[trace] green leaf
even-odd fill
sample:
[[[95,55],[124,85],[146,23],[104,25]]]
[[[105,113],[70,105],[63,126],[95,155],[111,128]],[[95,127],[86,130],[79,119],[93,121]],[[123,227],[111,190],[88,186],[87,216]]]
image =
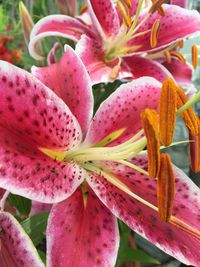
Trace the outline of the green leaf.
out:
[[[101,83],[93,86],[93,91],[95,103],[94,108],[94,113],[96,112],[102,102],[110,96],[122,83],[121,81],[117,80],[111,83],[105,84]]]
[[[23,228],[29,236],[36,247],[44,238],[44,233],[46,229],[49,212],[43,212],[26,219],[27,220],[21,221],[21,224]]]
[[[137,261],[143,263],[159,264],[159,261],[155,259],[154,258],[143,251],[139,249],[134,248],[130,248],[129,243],[129,236],[131,235],[131,231],[132,231],[126,224],[119,220],[118,222],[119,226],[120,236],[120,245],[118,254],[118,258],[116,266],[117,267],[121,266],[124,262],[132,262]]]
[[[121,252],[120,255],[120,261],[124,262],[125,261],[137,261],[143,263],[147,263],[160,264],[160,262],[144,252],[144,251],[137,249],[129,248]]]
[[[42,251],[39,249],[37,249],[39,255],[44,264],[46,264],[46,254]]]
[[[10,205],[16,208],[21,215],[28,216],[29,212],[30,214],[31,204],[31,200],[28,199],[24,197],[17,195],[11,194],[10,192],[8,199],[7,199]]]

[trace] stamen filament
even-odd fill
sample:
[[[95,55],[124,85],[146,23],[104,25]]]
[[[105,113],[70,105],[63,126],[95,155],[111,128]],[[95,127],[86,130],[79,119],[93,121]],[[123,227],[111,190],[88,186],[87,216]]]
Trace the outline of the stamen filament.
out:
[[[195,114],[192,109],[192,108],[191,104],[186,110],[182,111],[181,115],[187,127],[191,132],[193,135],[197,135],[199,130],[198,125],[198,121]],[[182,89],[177,86],[176,88],[177,96],[177,107],[180,108],[185,104],[188,104],[188,96],[184,93]],[[178,111],[179,113],[179,110]]]
[[[141,11],[142,5],[144,1],[145,0],[139,0],[135,16],[134,17],[133,22],[131,26],[130,31],[132,31],[135,27],[138,21],[139,16]]]
[[[129,167],[136,170],[141,173],[145,175],[149,176],[149,173],[143,169],[132,163],[131,163],[128,161],[122,160],[118,160],[120,161],[115,161]]]
[[[182,106],[177,110],[177,115],[181,115],[181,113],[188,109],[188,108],[192,106],[200,100],[200,91],[193,96]]]
[[[120,159],[125,159],[138,154],[146,145],[146,138],[144,137],[134,143],[126,145],[120,150],[115,147],[101,147],[84,149],[65,153],[65,161],[72,159],[77,161],[80,162],[84,162],[94,160],[108,160],[112,161]]]
[[[171,51],[169,52],[171,56],[173,56],[177,58],[184,64],[186,63],[186,61],[184,57],[180,52],[176,51]]]
[[[200,231],[184,222],[178,218],[174,216],[171,216],[169,220],[169,224],[170,223],[181,229],[185,232],[186,232],[191,235],[195,237],[200,240]]]
[[[156,211],[158,211],[158,208],[152,204],[140,197],[134,193],[122,182],[116,177],[113,175],[109,174],[106,172],[90,164],[86,164],[85,163],[84,168],[99,175],[104,177],[107,180],[114,185],[119,189],[126,193],[130,196],[137,200],[141,203],[147,206]],[[90,184],[89,180],[88,183]]]

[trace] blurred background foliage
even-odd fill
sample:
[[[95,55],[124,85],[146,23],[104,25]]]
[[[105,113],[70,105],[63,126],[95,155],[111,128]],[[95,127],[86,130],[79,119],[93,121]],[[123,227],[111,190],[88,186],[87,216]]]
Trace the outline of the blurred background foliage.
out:
[[[28,52],[27,46],[24,40],[19,14],[19,0],[15,1],[9,0],[0,1],[0,59],[9,61],[29,71],[32,65],[46,65],[46,62],[38,62],[31,58]],[[168,267],[184,266],[178,262],[162,252],[140,237],[133,233],[126,225],[119,221],[119,226],[121,238],[120,243],[120,247],[116,266],[119,267],[163,266]],[[44,235],[47,223],[48,213],[44,212],[30,217],[29,214],[31,208],[31,204],[29,200],[20,196],[10,194],[8,201],[10,205],[16,209],[17,218],[21,222],[22,226],[31,238],[42,258],[45,262],[45,251],[46,247],[45,242],[45,235]],[[24,3],[32,17],[34,24],[43,17],[52,14],[59,14],[60,12],[55,0],[25,0]],[[96,111],[102,101],[108,97],[121,83],[121,81],[114,81],[116,82],[105,84],[98,84],[93,87],[95,102],[94,113]],[[46,56],[56,41],[60,42],[62,46],[68,42],[73,47],[73,43],[61,38],[49,38],[42,42],[42,48]],[[198,9],[200,5],[200,1],[195,0],[193,3],[195,8]],[[78,5],[78,11],[83,4],[83,0],[79,0]],[[63,51],[60,51],[57,56],[59,57]],[[175,151],[171,154],[174,155]]]

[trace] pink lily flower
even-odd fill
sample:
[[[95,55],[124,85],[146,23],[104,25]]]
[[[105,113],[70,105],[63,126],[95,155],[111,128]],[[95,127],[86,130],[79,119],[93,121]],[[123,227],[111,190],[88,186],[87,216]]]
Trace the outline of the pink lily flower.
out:
[[[21,267],[25,266],[40,267],[45,267],[39,256],[32,242],[15,218],[11,214],[7,212],[0,211],[0,230],[1,228],[0,235],[0,267]]]
[[[59,36],[68,38],[78,42],[76,46],[76,50],[86,67],[89,73],[93,83],[105,82],[113,80],[117,78],[135,78],[147,75],[153,77],[162,82],[166,78],[172,76],[168,71],[158,63],[145,57],[149,53],[153,53],[171,47],[184,38],[199,31],[200,29],[200,17],[198,12],[187,10],[175,5],[162,5],[165,15],[161,16],[158,11],[155,11],[155,4],[148,8],[142,10],[142,0],[122,1],[116,1],[120,4],[115,5],[112,0],[87,0],[88,10],[92,23],[88,25],[78,18],[73,18],[61,15],[54,15],[48,16],[40,20],[35,26],[32,32],[29,47],[30,54],[37,59],[41,59],[41,55],[38,54],[35,48],[36,43],[41,39],[48,36]],[[129,7],[124,3],[129,1]],[[150,41],[152,36],[153,44]],[[123,16],[123,9],[125,13]]]
[[[179,7],[187,8],[189,4],[189,0],[171,0],[171,4],[181,6]]]
[[[187,264],[198,266],[200,259],[199,251],[200,243],[199,215],[200,205],[200,191],[181,170],[174,167],[176,182],[176,190],[173,207],[173,217],[178,219],[179,223],[163,222],[159,219],[156,194],[157,182],[154,178],[150,177],[147,171],[147,157],[141,153],[146,145],[146,140],[143,136],[140,115],[143,110],[147,108],[157,109],[160,93],[161,83],[150,77],[139,78],[129,83],[121,85],[100,107],[92,120],[93,104],[92,91],[89,76],[83,64],[69,46],[59,62],[43,68],[33,68],[33,75],[6,62],[0,61],[0,119],[1,123],[0,140],[0,186],[14,193],[22,195],[34,200],[47,203],[56,203],[50,213],[47,231],[47,266],[83,266],[114,266],[116,260],[119,243],[119,236],[116,218],[120,218],[135,231],[174,257]]]

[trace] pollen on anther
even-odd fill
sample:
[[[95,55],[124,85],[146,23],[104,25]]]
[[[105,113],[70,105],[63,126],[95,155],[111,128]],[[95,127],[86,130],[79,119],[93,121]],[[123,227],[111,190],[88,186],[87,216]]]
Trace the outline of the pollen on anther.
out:
[[[172,78],[167,78],[163,83],[160,96],[159,111],[159,116],[160,136],[161,142],[162,142],[164,146],[168,146],[172,142],[175,128],[176,118],[176,87],[175,83]]]
[[[161,221],[168,222],[172,214],[173,206],[175,191],[175,178],[171,161],[170,156],[166,153],[161,155],[160,166],[160,170],[158,178],[157,189],[158,206],[159,214]]]
[[[158,19],[156,19],[152,27],[151,31],[150,40],[150,44],[152,48],[155,48],[157,45],[158,38],[158,34],[160,29],[160,20]]]
[[[158,115],[155,110],[145,109],[145,110],[141,115],[142,122],[144,130],[147,140],[148,163],[148,171],[149,175],[156,178],[158,176],[160,165],[160,149],[159,130]]]
[[[198,49],[197,45],[194,44],[192,47],[192,64],[194,68],[197,68],[198,64]]]
[[[192,107],[187,108],[189,109],[183,111],[181,114],[182,117],[187,127],[191,133],[193,135],[197,135],[199,131],[198,121],[196,117],[196,114],[193,112]],[[177,98],[177,109],[181,108],[183,105],[187,103],[188,99],[188,97],[181,88],[177,86],[176,88]]]

